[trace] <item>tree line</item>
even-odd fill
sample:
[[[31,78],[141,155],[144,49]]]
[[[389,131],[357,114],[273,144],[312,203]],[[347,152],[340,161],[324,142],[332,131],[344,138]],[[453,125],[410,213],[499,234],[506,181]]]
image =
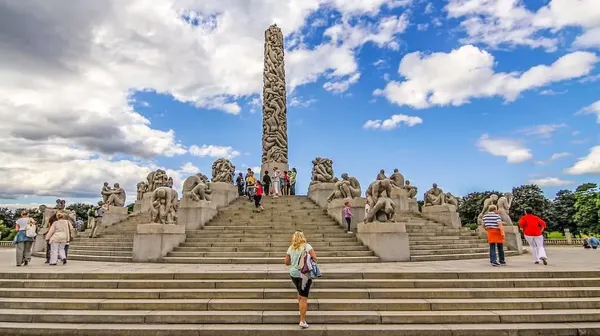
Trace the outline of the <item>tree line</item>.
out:
[[[596,183],[583,183],[573,190],[563,189],[558,191],[553,199],[546,198],[539,186],[531,184],[514,187],[512,193],[514,197],[509,215],[514,223],[518,222],[526,207],[531,207],[536,214],[548,223],[548,231],[557,231],[562,232],[567,228],[574,234],[600,233],[600,191]],[[484,200],[492,194],[503,195],[499,191],[491,190],[482,192],[473,192],[459,198],[459,212],[463,225],[472,227],[476,226],[478,214],[481,212]]]

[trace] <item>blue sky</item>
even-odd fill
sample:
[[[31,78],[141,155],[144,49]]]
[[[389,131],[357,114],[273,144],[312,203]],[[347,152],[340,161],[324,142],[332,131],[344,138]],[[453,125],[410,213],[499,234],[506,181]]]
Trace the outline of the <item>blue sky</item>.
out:
[[[42,99],[80,117],[63,120],[69,128],[84,129],[92,119],[90,131],[106,127],[106,139],[95,141],[50,127],[55,111],[43,106],[33,106],[22,114],[47,121],[29,134],[9,129],[7,141],[39,155],[32,163],[58,170],[31,175],[5,164],[11,178],[0,188],[0,204],[51,203],[56,196],[73,201],[93,201],[102,181],[121,182],[130,190],[151,168],[165,167],[176,177],[176,184],[197,170],[209,174],[212,161],[224,154],[240,169],[260,166],[262,121],[260,105],[263,30],[276,21],[286,36],[286,68],[288,83],[288,128],[290,165],[299,169],[299,193],[305,193],[310,179],[311,159],[320,156],[332,158],[336,175],[346,172],[357,178],[365,188],[383,167],[389,174],[396,167],[419,188],[419,198],[434,182],[455,195],[491,189],[506,191],[519,184],[538,183],[550,197],[561,188],[573,188],[583,182],[596,182],[600,173],[600,54],[600,9],[585,0],[574,1],[565,9],[565,0],[515,2],[503,0],[489,0],[485,7],[474,0],[425,1],[371,0],[360,3],[342,0],[284,1],[289,8],[277,9],[255,2],[252,9],[239,0],[226,8],[216,2],[198,2],[186,9],[167,0],[142,6],[144,14],[120,6],[103,21],[85,25],[96,38],[73,59],[49,55],[43,62],[14,45],[2,46],[44,67],[44,62],[88,66],[76,79],[66,72],[58,75],[66,86],[90,88],[82,93],[70,91],[67,99],[50,86],[29,87],[0,83],[0,99],[2,88],[46,95]],[[0,74],[9,74],[25,64],[0,58]],[[198,20],[193,27],[175,15],[184,11]],[[57,151],[74,171],[65,173],[55,159]],[[79,26],[55,12],[56,25]],[[58,76],[42,69],[35,74],[51,80]],[[6,110],[25,104],[13,97]]]

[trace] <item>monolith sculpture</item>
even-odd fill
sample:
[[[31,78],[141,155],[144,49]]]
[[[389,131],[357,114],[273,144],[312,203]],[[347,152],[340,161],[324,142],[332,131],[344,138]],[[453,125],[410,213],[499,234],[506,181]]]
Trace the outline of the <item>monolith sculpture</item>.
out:
[[[263,89],[263,125],[261,174],[265,171],[273,171],[273,168],[278,167],[280,171],[285,171],[289,170],[288,159],[287,115],[286,98],[286,88],[284,62],[284,56],[283,35],[280,28],[273,24],[265,32],[264,56]]]

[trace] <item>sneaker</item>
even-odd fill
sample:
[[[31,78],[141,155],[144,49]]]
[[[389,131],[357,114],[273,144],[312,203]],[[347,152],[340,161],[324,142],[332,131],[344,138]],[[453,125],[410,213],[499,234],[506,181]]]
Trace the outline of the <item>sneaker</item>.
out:
[[[348,234],[353,234],[353,232],[351,231],[347,231]]]
[[[540,262],[539,261],[535,261],[534,264],[540,264]]]
[[[63,265],[67,264],[67,259],[63,259],[62,261]]]
[[[500,264],[496,262],[491,263],[491,265],[495,267],[501,266],[500,265]]]
[[[542,261],[544,265],[548,265],[547,258],[541,258]]]
[[[500,266],[507,266],[507,263],[506,262],[502,262],[501,264],[500,262]]]
[[[24,266],[28,266],[29,262],[28,260],[25,260],[23,264]]]
[[[302,321],[304,322],[300,322],[299,325],[301,328],[305,329],[309,327],[309,326],[306,321]]]

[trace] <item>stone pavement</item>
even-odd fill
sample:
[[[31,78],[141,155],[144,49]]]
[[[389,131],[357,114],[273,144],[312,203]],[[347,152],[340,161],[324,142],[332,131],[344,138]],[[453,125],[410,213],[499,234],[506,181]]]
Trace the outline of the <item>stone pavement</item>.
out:
[[[379,272],[383,271],[406,272],[500,272],[537,270],[542,271],[563,271],[600,270],[600,250],[585,250],[579,247],[548,247],[547,251],[549,259],[549,266],[533,265],[530,253],[507,258],[508,267],[491,267],[487,260],[478,259],[422,262],[346,264],[322,264],[322,273],[326,274],[329,270],[339,272],[350,272],[358,270],[362,272]],[[260,271],[285,272],[287,268],[283,264],[285,249],[281,253],[282,265],[261,264],[257,265],[225,264],[214,265],[206,264],[166,264],[71,261],[65,266],[50,267],[44,264],[44,260],[40,258],[34,258],[30,266],[26,267],[14,267],[15,252],[14,248],[0,248],[0,272],[43,272],[62,273],[67,272],[96,273],[128,273],[147,272],[164,273],[183,272],[187,273],[200,272],[213,272],[220,271],[227,272]]]

